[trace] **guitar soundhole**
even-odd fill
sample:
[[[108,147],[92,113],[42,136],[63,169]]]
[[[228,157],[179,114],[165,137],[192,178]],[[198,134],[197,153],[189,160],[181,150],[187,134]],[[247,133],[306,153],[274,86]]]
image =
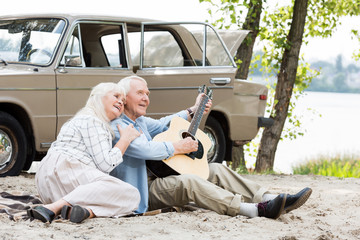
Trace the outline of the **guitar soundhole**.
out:
[[[198,150],[187,154],[184,155],[186,155],[194,160],[195,158],[199,159],[203,159],[202,158],[204,154],[204,149],[202,143],[191,134],[188,132],[183,132],[182,135],[183,138],[190,137],[194,140],[197,140],[198,142]]]

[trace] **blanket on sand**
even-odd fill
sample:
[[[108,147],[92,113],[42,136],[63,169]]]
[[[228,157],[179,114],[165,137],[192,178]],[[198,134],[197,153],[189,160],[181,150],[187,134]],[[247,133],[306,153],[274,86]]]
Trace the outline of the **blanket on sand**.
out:
[[[29,218],[27,214],[27,210],[34,207],[38,205],[42,205],[43,204],[38,196],[19,191],[13,191],[9,192],[0,192],[0,214],[6,213],[10,220],[14,221],[23,220],[28,220]],[[191,211],[197,210],[199,208],[189,205],[187,205],[181,208],[177,207],[170,207],[151,211],[141,214],[131,214],[123,217],[147,216],[158,215],[156,214],[171,212],[181,212],[186,210]]]
[[[41,205],[42,203],[40,199],[37,196],[18,191],[13,191],[11,192],[1,192],[0,195],[0,213],[5,213],[8,215],[10,220],[16,221],[21,219],[26,220],[30,218],[27,215],[27,210],[37,205]]]

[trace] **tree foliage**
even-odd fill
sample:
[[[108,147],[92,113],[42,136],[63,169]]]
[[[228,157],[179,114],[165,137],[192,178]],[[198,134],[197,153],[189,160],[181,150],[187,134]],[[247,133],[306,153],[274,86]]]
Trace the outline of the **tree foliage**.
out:
[[[290,48],[291,43],[286,40],[288,36],[292,22],[293,12],[294,0],[280,1],[274,4],[274,1],[269,1],[263,0],[262,9],[262,16],[259,28],[258,36],[258,40],[262,47],[261,56],[253,56],[252,64],[249,69],[257,67],[265,74],[274,76],[278,76],[283,56],[285,51]],[[344,16],[356,16],[360,15],[360,0],[308,0],[307,13],[303,37],[303,44],[307,44],[311,39],[316,37],[327,38],[331,36],[341,23],[340,18]],[[198,0],[201,2],[209,2],[211,7],[209,8],[210,20],[215,27],[229,29],[237,29],[242,28],[242,24],[245,20],[250,5],[259,1],[253,0],[242,1],[240,0]],[[289,132],[283,131],[282,137],[287,136],[294,136],[303,134],[298,131],[300,124],[297,117],[292,114],[293,110],[296,105],[296,99],[303,94],[304,90],[308,87],[313,78],[321,73],[317,70],[313,70],[308,63],[304,60],[304,56],[300,56],[295,80],[290,101],[287,120],[293,127]],[[270,99],[271,106],[269,108],[271,118],[277,115],[276,108],[277,100]],[[270,96],[274,96],[277,82],[270,85]],[[360,36],[359,31],[353,29],[352,34],[360,40]],[[260,66],[254,63],[260,59],[262,60]],[[360,50],[355,56],[360,59]]]

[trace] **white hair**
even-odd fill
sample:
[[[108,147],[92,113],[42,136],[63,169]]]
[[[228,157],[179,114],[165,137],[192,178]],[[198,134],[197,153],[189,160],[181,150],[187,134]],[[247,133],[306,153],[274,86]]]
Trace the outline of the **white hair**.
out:
[[[92,115],[98,117],[106,126],[110,131],[112,135],[113,137],[114,133],[110,125],[110,120],[107,116],[104,106],[103,101],[103,97],[107,95],[110,92],[118,93],[124,95],[125,97],[125,93],[124,88],[123,88],[118,84],[112,82],[109,82],[105,83],[101,83],[97,85],[93,88],[87,101],[85,107],[84,107],[79,111],[78,111],[76,115]]]
[[[147,83],[145,79],[136,75],[131,75],[133,76],[129,76],[122,79],[118,82],[118,85],[122,87],[124,89],[125,93],[125,95],[127,95],[131,88],[131,82],[134,80],[139,80],[143,82],[147,85]]]

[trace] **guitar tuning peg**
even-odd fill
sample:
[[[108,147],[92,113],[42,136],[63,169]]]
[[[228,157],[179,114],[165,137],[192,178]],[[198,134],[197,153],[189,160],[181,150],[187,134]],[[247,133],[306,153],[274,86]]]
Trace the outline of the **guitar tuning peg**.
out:
[[[203,86],[199,86],[198,91],[198,93],[205,93],[206,87],[206,85],[201,85]]]

